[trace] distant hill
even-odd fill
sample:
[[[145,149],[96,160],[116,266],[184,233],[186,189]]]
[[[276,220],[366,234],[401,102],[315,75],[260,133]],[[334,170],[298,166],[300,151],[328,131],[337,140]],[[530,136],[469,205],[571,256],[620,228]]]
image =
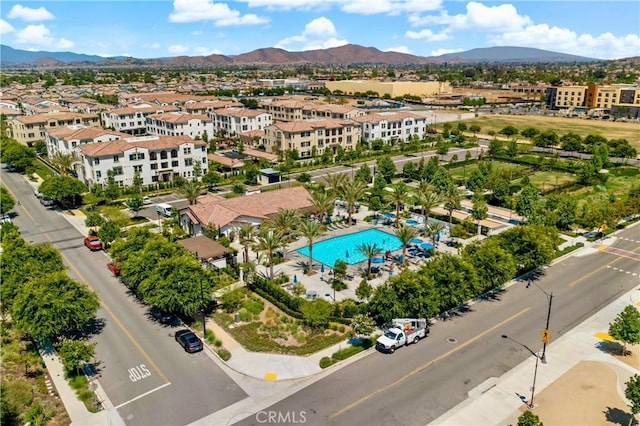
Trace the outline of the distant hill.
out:
[[[549,51],[535,48],[507,46],[501,46],[499,47],[477,48],[466,51],[441,55],[432,58],[441,61],[476,62],[528,63],[550,63],[573,62],[592,62],[600,60],[597,59]]]
[[[297,52],[291,52],[277,48],[264,48],[233,56],[228,56],[215,54],[207,56],[182,56],[165,58],[143,59],[124,57],[105,58],[101,56],[62,52],[28,51],[16,49],[0,44],[0,66],[14,66],[23,65],[45,67],[54,67],[69,64],[80,65],[84,63],[88,65],[113,66],[179,66],[183,65],[202,66],[241,64],[266,64],[270,65],[311,63],[316,64],[335,64],[339,65],[358,64],[418,65],[427,63],[456,62],[547,63],[570,62],[589,62],[599,60],[591,58],[548,51],[539,49],[519,47],[501,47],[479,48],[463,52],[447,54],[435,57],[424,57],[397,52],[381,51],[376,48],[350,44],[339,47]]]

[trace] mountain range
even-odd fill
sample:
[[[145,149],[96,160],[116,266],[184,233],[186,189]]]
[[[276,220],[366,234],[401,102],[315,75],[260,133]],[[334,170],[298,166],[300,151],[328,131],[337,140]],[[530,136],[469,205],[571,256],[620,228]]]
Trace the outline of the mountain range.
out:
[[[467,51],[428,57],[423,57],[404,53],[378,50],[377,48],[350,44],[334,48],[292,52],[277,48],[264,48],[234,56],[214,54],[207,56],[181,56],[165,58],[143,59],[127,57],[105,57],[67,52],[28,51],[13,48],[6,45],[0,45],[0,67],[23,66],[50,67],[67,65],[122,66],[136,65],[159,66],[179,66],[183,65],[200,66],[261,64],[266,65],[305,64],[324,64],[328,65],[369,64],[412,65],[449,62],[464,63],[556,63],[593,62],[597,59],[532,48],[507,46],[471,49]]]

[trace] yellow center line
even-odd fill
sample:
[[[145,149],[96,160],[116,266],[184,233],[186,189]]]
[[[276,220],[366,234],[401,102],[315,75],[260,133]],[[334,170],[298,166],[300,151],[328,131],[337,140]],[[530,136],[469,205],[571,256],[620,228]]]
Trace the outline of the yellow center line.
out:
[[[462,349],[495,330],[525,313],[530,310],[530,308],[526,308],[521,311],[495,325],[462,344],[456,347],[428,362],[420,366],[393,382],[366,395],[354,402],[346,406],[340,410],[330,415],[328,418],[332,419],[339,416],[381,393],[385,392],[391,388],[422,371],[439,361]]]
[[[111,310],[101,299],[100,301],[101,307],[111,316],[113,320],[129,339],[159,376],[167,383],[170,383],[169,379],[164,375],[156,364],[133,337]],[[88,282],[75,266],[71,263],[65,254],[60,251],[61,257],[66,260],[68,265],[81,279],[86,286]],[[22,209],[30,218],[34,222],[38,223],[22,204]],[[18,199],[6,185],[5,187],[17,201]],[[46,238],[50,243],[52,240],[48,234],[45,234]]]

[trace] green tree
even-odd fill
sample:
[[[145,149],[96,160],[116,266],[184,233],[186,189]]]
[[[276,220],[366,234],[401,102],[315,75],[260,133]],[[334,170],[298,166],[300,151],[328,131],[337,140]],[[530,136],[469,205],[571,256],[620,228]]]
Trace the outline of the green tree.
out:
[[[70,176],[51,176],[43,181],[43,183],[39,186],[39,190],[45,197],[58,202],[64,207],[70,207],[76,205],[80,200],[81,195],[89,189],[80,181]]]
[[[533,138],[534,145],[540,147],[547,148],[545,147],[557,146],[559,142],[559,138],[556,132],[552,130],[545,130],[540,133]]]
[[[426,234],[432,238],[432,244],[435,248],[437,242],[438,234],[445,229],[445,225],[438,221],[436,222],[427,222],[424,229]]]
[[[89,212],[85,220],[85,226],[89,227],[90,228],[94,228],[103,226],[106,222],[106,220],[100,213],[96,212]]]
[[[633,415],[630,419],[629,426],[633,424],[634,417],[640,412],[640,375],[634,374],[625,384],[625,396],[630,402],[629,406]]]
[[[312,202],[317,213],[320,217],[320,222],[326,223],[328,218],[332,213],[335,206],[334,201],[334,197],[328,192],[323,189],[320,189],[312,192]]]
[[[421,268],[421,272],[427,274],[432,278],[439,295],[439,306],[442,311],[446,311],[458,306],[466,301],[471,297],[477,294],[481,287],[477,274],[472,264],[461,257],[447,253],[443,253],[430,262],[428,267]]]
[[[319,223],[314,221],[308,220],[303,220],[300,225],[298,231],[299,235],[307,239],[307,243],[309,248],[308,265],[308,274],[310,275],[314,274],[313,267],[313,259],[312,255],[313,245],[314,241],[318,238],[323,234],[323,226]]]
[[[297,236],[297,229],[301,220],[301,212],[297,209],[286,209],[280,208],[271,219],[263,223],[263,228],[273,229],[279,232],[283,239],[283,242],[286,244],[294,240]]]
[[[29,281],[22,287],[16,297],[11,310],[13,320],[17,328],[35,338],[53,338],[61,335],[66,332],[79,331],[95,317],[99,304],[96,294],[83,285],[69,278],[64,271],[60,271],[36,278]]]
[[[109,247],[113,241],[120,237],[121,233],[121,229],[117,224],[112,221],[107,221],[98,231],[97,235],[106,246]]]
[[[17,171],[22,172],[31,167],[36,158],[36,154],[34,150],[21,144],[14,140],[4,139],[2,143],[0,159],[4,163],[10,164],[15,167]]]
[[[372,180],[372,175],[370,167],[366,164],[362,164],[360,168],[356,171],[354,178],[354,180],[362,182],[365,184],[369,184]]]
[[[591,162],[596,172],[599,172],[603,167],[607,167],[609,163],[609,150],[606,144],[600,144],[593,146]]]
[[[451,187],[455,187],[453,180],[448,170],[440,166],[435,171],[430,181],[433,185],[437,193],[442,195],[446,194]]]
[[[539,418],[536,414],[528,410],[527,409],[524,413],[519,416],[517,422],[517,426],[544,426],[543,422]]]
[[[565,134],[560,138],[561,148],[566,151],[574,152],[574,151],[578,152],[584,150],[582,143],[582,137],[576,133],[572,132],[568,132],[570,133]]]
[[[57,152],[48,158],[52,164],[58,171],[61,176],[67,176],[69,175],[74,163],[80,161],[75,153],[67,153]]]
[[[475,241],[465,246],[463,250],[463,257],[473,265],[478,275],[483,291],[494,289],[499,287],[515,277],[516,271],[516,265],[513,256],[499,245],[497,240],[493,238],[489,238],[483,241]]]
[[[500,130],[498,133],[503,135],[510,136],[514,136],[518,134],[519,133],[518,129],[513,126],[509,125]]]
[[[334,277],[335,279],[340,281],[345,279],[346,278],[347,270],[347,264],[342,260],[341,259],[337,259],[334,264],[333,269]]]
[[[526,127],[521,133],[522,136],[530,139],[536,136],[539,132],[536,128],[530,127]]]
[[[373,287],[369,283],[367,279],[362,279],[355,291],[355,294],[357,298],[361,300],[366,301],[370,298],[373,292]]]
[[[425,226],[429,221],[431,211],[432,210],[439,205],[442,201],[441,197],[434,191],[427,192],[419,192],[416,196],[416,201],[420,206],[422,215],[425,216]]]
[[[628,344],[636,344],[640,343],[640,312],[632,305],[628,305],[618,315],[613,322],[609,324],[609,329],[608,333],[616,340],[623,342],[623,355],[627,355],[626,346]]]
[[[520,273],[530,271],[536,268],[549,264],[553,258],[559,239],[557,229],[550,227],[546,227],[534,225],[525,225],[513,227],[493,237],[499,242],[500,246],[509,252],[514,258],[517,268]]]
[[[477,226],[477,231],[478,235],[481,235],[481,221],[488,217],[488,206],[486,201],[483,196],[479,193],[475,193],[472,199],[472,204],[471,217],[476,220]]]
[[[512,140],[507,143],[506,151],[507,155],[511,158],[514,158],[518,156],[519,152],[518,143],[514,140]]]
[[[143,208],[144,204],[144,203],[143,199],[139,196],[135,196],[127,200],[127,207],[134,213],[134,217],[136,217],[137,216],[139,211]]]
[[[447,190],[444,196],[445,203],[444,208],[448,211],[449,215],[449,224],[452,225],[452,218],[453,210],[460,209],[461,207],[461,201],[463,196],[462,192],[455,187],[456,186],[451,185]]]
[[[385,156],[380,158],[376,161],[377,170],[382,176],[387,184],[391,183],[397,172],[396,167],[392,160],[389,156]]]
[[[240,243],[243,247],[243,262],[246,263],[250,262],[248,252],[249,248],[254,241],[255,233],[256,228],[251,224],[245,223],[240,226],[238,234]]]
[[[347,173],[339,173],[335,174],[327,174],[324,178],[327,183],[327,185],[329,192],[333,197],[337,197],[341,192],[343,187],[349,179]]]
[[[313,301],[305,301],[300,308],[304,323],[312,328],[319,329],[328,325],[332,309],[331,304],[325,300],[321,299],[317,299]]]
[[[88,362],[95,356],[95,343],[91,343],[85,340],[80,340],[64,339],[55,346],[63,364],[65,371],[69,376],[72,372],[76,375],[80,374],[80,368],[84,362]]]
[[[495,157],[500,155],[502,154],[504,150],[504,146],[503,142],[499,140],[494,138],[489,143],[488,149],[488,153],[491,157]]]
[[[5,186],[1,184],[0,189],[0,213],[5,214],[9,211],[14,208],[15,204],[15,200]]]
[[[399,226],[400,213],[404,208],[404,204],[408,201],[409,197],[409,189],[407,185],[403,182],[398,182],[389,186],[391,191],[387,191],[385,195],[389,202],[393,203],[395,210],[395,227]]]
[[[119,198],[121,194],[121,188],[117,183],[115,179],[115,174],[114,170],[108,170],[107,175],[107,179],[106,186],[104,189],[104,195],[108,200],[113,201]]]
[[[529,183],[523,187],[516,197],[515,206],[515,210],[519,215],[523,216],[532,222],[535,222],[538,206],[538,198],[539,192],[535,185]]]

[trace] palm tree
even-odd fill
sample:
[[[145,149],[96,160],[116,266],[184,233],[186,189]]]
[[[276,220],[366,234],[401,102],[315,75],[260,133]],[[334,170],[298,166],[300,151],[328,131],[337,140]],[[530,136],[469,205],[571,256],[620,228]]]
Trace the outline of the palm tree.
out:
[[[324,230],[323,226],[317,222],[309,220],[303,220],[300,225],[298,231],[301,236],[307,239],[309,250],[308,275],[312,275],[314,273],[313,268],[313,259],[312,255],[313,245],[314,240],[321,236]]]
[[[276,230],[280,232],[286,242],[292,241],[295,237],[295,231],[301,219],[301,212],[297,209],[286,209],[280,208],[273,217],[264,223],[267,228]]]
[[[409,193],[408,192],[408,187],[404,182],[400,182],[390,185],[392,192],[385,193],[385,197],[390,201],[394,203],[396,211],[395,221],[396,223],[396,228],[399,224],[399,217],[400,211],[403,205],[407,201]]]
[[[349,180],[341,189],[340,193],[347,205],[348,222],[350,226],[352,223],[351,219],[355,204],[357,202],[364,197],[367,186],[363,182],[359,181]]]
[[[255,233],[255,229],[253,225],[248,223],[246,223],[241,225],[239,229],[239,239],[244,249],[244,262],[249,264],[249,258],[248,251],[249,247],[254,240]]]
[[[324,177],[328,187],[331,195],[335,197],[339,195],[341,191],[343,186],[347,183],[349,179],[347,173],[340,173],[336,174],[329,174]]]
[[[445,229],[445,227],[442,223],[438,221],[439,222],[428,223],[426,227],[425,228],[426,233],[432,238],[432,244],[435,249],[437,237],[440,232]]]
[[[200,182],[194,179],[194,180],[184,182],[180,189],[181,194],[188,200],[190,205],[197,204],[197,197],[201,194],[202,190],[202,186]]]
[[[334,197],[328,192],[323,189],[321,189],[312,193],[312,202],[315,208],[320,216],[320,222],[324,222],[325,215],[329,217],[334,207]]]
[[[396,227],[395,234],[401,242],[402,246],[402,263],[405,264],[406,262],[406,249],[411,240],[413,240],[418,234],[417,228],[403,224]]]
[[[368,259],[367,268],[367,275],[370,275],[371,271],[371,267],[372,259],[377,256],[383,254],[383,248],[378,246],[376,243],[371,243],[363,242],[356,247],[358,251],[364,255]]]
[[[440,204],[443,201],[438,193],[434,191],[428,192],[418,192],[416,195],[416,199],[417,203],[421,206],[421,211],[423,216],[425,216],[425,224],[428,223],[430,215],[431,210]]]
[[[460,202],[462,198],[462,192],[455,186],[451,185],[447,190],[444,196],[445,204],[445,208],[449,213],[449,224],[452,225],[452,216],[453,210],[460,208]]]
[[[274,261],[274,255],[276,251],[284,246],[284,242],[282,234],[279,231],[271,229],[265,229],[260,232],[257,235],[256,241],[253,247],[256,251],[265,253],[266,254],[269,266],[269,275],[272,280],[274,277],[273,269]]]
[[[54,167],[58,169],[58,171],[61,176],[69,176],[69,171],[72,167],[74,163],[80,161],[75,153],[67,153],[57,152],[50,157],[50,161]]]

